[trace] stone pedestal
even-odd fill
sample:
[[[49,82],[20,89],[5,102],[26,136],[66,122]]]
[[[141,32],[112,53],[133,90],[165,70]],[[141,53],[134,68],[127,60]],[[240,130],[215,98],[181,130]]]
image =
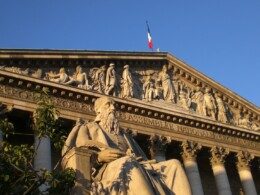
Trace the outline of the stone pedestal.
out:
[[[71,168],[75,170],[76,172],[76,181],[75,186],[72,190],[71,194],[79,195],[83,195],[90,194],[91,180],[91,156],[94,152],[86,148],[72,148],[64,157],[62,161],[62,167],[65,168]]]

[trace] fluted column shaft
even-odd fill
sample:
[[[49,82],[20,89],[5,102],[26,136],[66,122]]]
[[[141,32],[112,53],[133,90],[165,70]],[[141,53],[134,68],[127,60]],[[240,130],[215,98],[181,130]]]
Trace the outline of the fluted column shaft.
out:
[[[229,152],[224,149],[225,148],[217,147],[213,147],[211,150],[212,157],[211,160],[212,168],[216,183],[218,192],[219,195],[232,195],[232,194],[229,182],[224,164],[224,160],[226,156]]]
[[[249,154],[250,153],[242,151],[237,154],[238,163],[237,161],[237,166],[239,175],[245,195],[257,195],[255,184],[253,180],[253,179],[250,168],[250,163],[254,156]]]
[[[51,170],[51,147],[50,138],[48,137],[42,137],[40,140],[36,135],[35,138],[35,143],[36,154],[34,160],[34,168],[37,170],[44,169],[48,170]]]
[[[186,141],[182,143],[182,147],[183,151],[182,154],[184,165],[189,182],[191,187],[192,193],[194,195],[202,195],[204,194],[200,176],[196,159],[197,155],[196,154],[199,149],[201,149],[201,145],[200,147],[199,145],[189,141]]]
[[[0,142],[3,141],[3,137],[1,129],[0,132]]]

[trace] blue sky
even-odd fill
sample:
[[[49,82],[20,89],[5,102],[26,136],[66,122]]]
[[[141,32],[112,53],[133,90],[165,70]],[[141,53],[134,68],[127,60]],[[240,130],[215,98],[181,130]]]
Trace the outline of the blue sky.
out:
[[[166,51],[171,53],[195,68],[258,106],[260,105],[260,72],[260,0],[184,0],[180,1],[174,0],[76,0],[0,0],[0,48],[28,48],[51,49],[72,49],[105,50],[148,51],[145,21],[148,19],[155,48],[159,47],[161,51]]]

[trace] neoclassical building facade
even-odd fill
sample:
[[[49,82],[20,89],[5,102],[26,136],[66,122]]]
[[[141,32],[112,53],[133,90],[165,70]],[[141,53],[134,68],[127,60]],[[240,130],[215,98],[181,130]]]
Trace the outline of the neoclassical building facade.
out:
[[[63,127],[69,132],[79,117],[89,122],[95,118],[93,106],[96,99],[102,96],[109,96],[114,99],[121,128],[131,133],[142,148],[150,158],[159,161],[163,161],[167,159],[177,159],[181,161],[189,181],[193,194],[243,194],[252,195],[260,193],[260,112],[259,108],[225,87],[168,53],[164,52],[127,52],[105,51],[53,50],[29,50],[1,49],[0,54],[0,101],[5,105],[14,107],[8,115],[9,119],[14,123],[16,134],[10,137],[9,141],[18,144],[25,143],[34,144],[38,141],[31,128],[32,114],[37,105],[37,90],[48,89],[63,122]],[[60,155],[52,150],[50,139],[44,138],[39,147],[35,161],[35,167],[50,169]]]

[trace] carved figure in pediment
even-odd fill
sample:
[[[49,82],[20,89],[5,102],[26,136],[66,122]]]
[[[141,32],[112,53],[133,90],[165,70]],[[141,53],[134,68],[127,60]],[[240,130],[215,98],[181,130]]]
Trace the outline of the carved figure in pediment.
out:
[[[158,99],[163,99],[163,89],[161,85],[159,80],[155,80],[154,83],[155,88],[154,91],[154,98],[160,100]]]
[[[153,81],[151,76],[149,75],[146,80],[144,84],[143,85],[143,98],[147,101],[152,101],[157,94],[156,95],[156,91],[154,81]]]
[[[228,121],[227,117],[227,113],[226,108],[223,101],[220,96],[220,94],[217,94],[215,97],[216,99],[218,114],[217,113],[218,118],[217,116],[218,121],[225,123],[229,122]]]
[[[72,77],[69,77],[69,81],[65,82],[65,84],[72,85],[70,84],[75,84],[77,87],[85,89],[90,89],[90,87],[88,81],[87,74],[84,72],[83,71],[81,66],[77,66],[75,72]]]
[[[49,80],[54,82],[63,84],[67,82],[69,78],[69,76],[67,75],[64,67],[60,68],[60,69],[58,74],[55,74],[55,73],[51,71],[46,74],[46,75]]]
[[[175,103],[175,92],[173,86],[172,81],[169,74],[168,75],[168,70],[166,65],[164,65],[162,69],[162,71],[160,71],[158,77],[158,81],[162,82],[161,83],[162,88],[163,92],[163,97],[165,101],[171,102]]]
[[[129,65],[125,65],[124,68],[122,75],[121,84],[122,91],[121,92],[121,97],[124,98],[132,98],[133,96],[133,81],[131,72],[129,70]]]
[[[4,67],[4,71],[5,70],[15,73],[24,75],[28,75],[29,73],[29,68],[24,69],[26,70],[21,70],[21,68],[12,66],[13,67]]]
[[[256,131],[260,131],[260,128],[258,124],[254,123],[253,122],[252,127],[251,125],[252,130]]]
[[[251,128],[251,124],[249,115],[248,114],[244,114],[242,113],[241,112],[240,117],[238,120],[238,126],[241,126],[239,127],[250,129]]]
[[[115,65],[114,63],[110,63],[108,70],[107,68],[106,77],[106,81],[105,94],[108,95],[114,95],[115,97],[115,92],[116,78]]]
[[[176,101],[178,101],[179,97],[179,95],[181,83],[179,76],[175,75],[173,77],[173,81],[172,79],[174,89],[176,96]]]
[[[33,72],[31,76],[35,78],[41,78],[43,73],[42,69],[40,69],[38,68],[37,70]]]
[[[99,68],[94,68],[90,70],[90,73],[91,77],[93,80],[92,87],[93,85],[93,90],[98,91],[100,93],[105,93],[105,89],[106,83],[105,84],[106,72],[106,66],[104,65]]]
[[[148,160],[145,154],[131,135],[121,129],[120,128],[115,109],[115,103],[111,98],[103,96],[95,100],[94,109],[97,115],[94,121],[86,123],[80,121],[70,132],[62,150],[63,155],[67,153],[74,147],[74,149],[80,148],[85,150],[92,149],[90,160],[90,162],[82,161],[87,159],[80,156],[85,156],[84,154],[78,155],[77,161],[81,161],[79,164],[84,163],[84,171],[88,168],[89,170],[94,170],[91,175],[92,187],[93,194],[101,194],[105,195],[112,194],[142,194],[146,195],[161,194],[191,195],[191,189],[186,175],[179,161],[174,159],[158,162],[155,160]],[[84,172],[80,173],[84,176],[89,175]],[[83,189],[88,186],[78,185]],[[87,178],[79,177],[80,181]],[[68,156],[68,160],[74,157]],[[65,163],[68,165],[73,165],[69,163]],[[66,154],[64,158],[66,159]]]
[[[207,116],[215,120],[216,119],[215,114],[216,116],[216,107],[215,100],[213,96],[210,92],[210,88],[206,88],[205,91],[205,93],[203,97],[203,115]]]
[[[189,93],[188,95],[185,91],[181,90],[183,91],[180,91],[178,105],[184,108],[184,109],[189,110],[191,105],[191,99],[189,97]]]
[[[193,110],[198,114],[202,115],[203,113],[203,101],[204,95],[200,88],[200,87],[197,86],[191,96],[191,106],[192,110]]]

